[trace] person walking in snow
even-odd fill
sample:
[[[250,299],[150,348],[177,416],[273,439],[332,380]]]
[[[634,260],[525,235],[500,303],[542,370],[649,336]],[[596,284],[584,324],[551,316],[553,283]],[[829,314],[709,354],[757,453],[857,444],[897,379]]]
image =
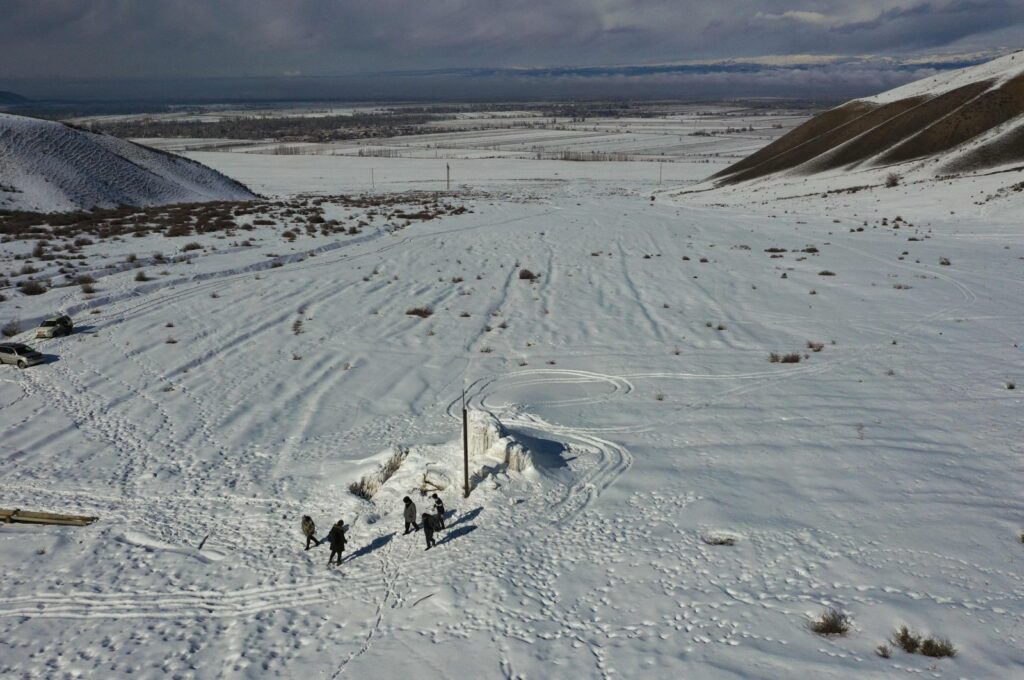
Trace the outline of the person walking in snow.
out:
[[[311,542],[315,543],[316,546],[319,546],[321,542],[315,536],[315,531],[316,531],[314,522],[310,516],[306,515],[302,517],[301,524],[301,529],[306,538],[306,545],[305,550],[309,551]]]
[[[434,501],[435,515],[437,522],[437,529],[445,529],[444,519],[445,517],[445,508],[443,502],[436,492],[430,495]]]
[[[430,548],[435,546],[434,534],[436,527],[436,518],[428,513],[424,512],[421,517],[426,543],[426,550],[429,550]]]
[[[328,562],[329,567],[337,554],[337,563],[340,567],[342,560],[342,553],[347,542],[345,534],[346,525],[345,527],[343,520],[339,519],[331,529],[325,540],[329,542],[331,551]]]
[[[417,509],[414,503],[410,497],[406,496],[403,500],[405,505],[404,510],[405,530],[404,534],[408,534],[411,526],[413,530],[419,530],[419,526],[416,522]]]

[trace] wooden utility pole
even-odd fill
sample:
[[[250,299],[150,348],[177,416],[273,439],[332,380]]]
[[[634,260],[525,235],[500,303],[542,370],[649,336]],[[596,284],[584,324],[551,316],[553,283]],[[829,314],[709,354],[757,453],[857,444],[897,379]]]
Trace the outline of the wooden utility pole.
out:
[[[468,498],[470,494],[469,469],[468,434],[468,417],[465,398],[465,390],[464,388],[462,399],[462,414],[463,436],[464,462],[464,497]]]
[[[375,169],[371,168],[371,190],[375,190],[374,170]]]
[[[450,164],[446,162],[446,190],[450,193]]]
[[[661,186],[662,182],[662,175],[663,163],[659,161],[659,180],[658,185]]]

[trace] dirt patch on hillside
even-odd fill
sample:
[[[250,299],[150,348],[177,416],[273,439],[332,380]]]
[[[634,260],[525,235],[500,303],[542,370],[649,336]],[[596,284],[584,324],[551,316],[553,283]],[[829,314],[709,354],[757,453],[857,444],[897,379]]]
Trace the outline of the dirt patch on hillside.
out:
[[[841,167],[866,160],[884,153],[903,141],[941,120],[970,102],[990,87],[990,82],[980,82],[964,86],[918,104],[887,120],[857,137],[843,146],[815,160],[806,169],[810,172],[817,172]]]
[[[920,104],[924,99],[914,98],[891,103],[870,109],[839,127],[820,134],[804,143],[763,162],[745,171],[728,176],[723,183],[731,183],[744,181],[795,168],[816,158],[825,153],[902,114]],[[859,111],[865,111],[861,106],[868,107],[873,105],[856,102],[849,106],[857,105]]]
[[[985,132],[1024,113],[1024,74],[1012,79],[999,88],[985,92],[952,114],[936,122],[892,149],[879,160],[883,163],[897,163],[938,154],[952,149]]]

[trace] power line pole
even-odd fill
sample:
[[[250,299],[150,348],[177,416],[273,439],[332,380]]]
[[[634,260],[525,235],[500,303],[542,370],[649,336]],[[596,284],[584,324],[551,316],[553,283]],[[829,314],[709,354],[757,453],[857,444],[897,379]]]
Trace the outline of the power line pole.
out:
[[[373,167],[372,169],[371,167],[371,190],[375,190],[374,171]]]
[[[450,193],[450,164],[446,162],[446,190]]]
[[[661,186],[662,182],[662,175],[663,163],[659,161],[659,180],[658,185]]]
[[[464,462],[464,497],[468,498],[470,494],[469,475],[468,429],[468,421],[465,397],[465,387],[462,396],[462,414],[463,436]]]

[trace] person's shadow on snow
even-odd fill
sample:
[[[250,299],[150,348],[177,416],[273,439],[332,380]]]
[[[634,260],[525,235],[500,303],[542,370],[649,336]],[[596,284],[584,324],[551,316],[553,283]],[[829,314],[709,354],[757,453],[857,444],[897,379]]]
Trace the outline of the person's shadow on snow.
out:
[[[446,526],[449,530],[461,524],[475,520],[479,516],[483,509],[482,506],[467,512]]]
[[[438,541],[436,545],[439,546],[443,545],[451,541],[466,535],[474,531],[478,528],[476,525],[466,525],[449,531],[442,540]]]
[[[346,556],[343,561],[346,562],[350,560],[370,554],[388,544],[395,536],[395,532],[380,536],[376,538],[370,543],[355,551]]]

